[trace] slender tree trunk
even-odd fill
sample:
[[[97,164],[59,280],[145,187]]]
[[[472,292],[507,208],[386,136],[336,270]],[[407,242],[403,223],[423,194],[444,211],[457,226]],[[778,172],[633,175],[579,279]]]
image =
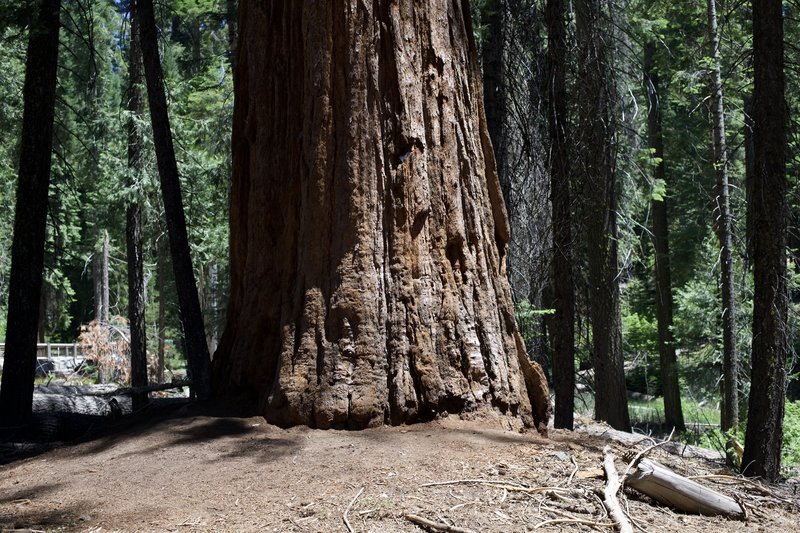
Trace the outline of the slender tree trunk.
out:
[[[237,0],[226,0],[226,18],[228,34],[229,48],[229,54],[232,73],[235,77],[236,65],[237,14]]]
[[[745,267],[745,271],[749,272],[753,263],[753,252],[754,240],[753,215],[752,211],[753,203],[752,198],[754,175],[754,142],[753,135],[754,123],[752,114],[753,110],[752,105],[752,97],[748,96],[744,101],[744,137],[745,159],[745,181],[746,213],[746,226],[745,230],[746,240]]]
[[[158,255],[157,262],[157,270],[159,299],[158,304],[158,339],[157,358],[156,379],[157,383],[164,383],[165,364],[166,306],[166,283],[167,269],[166,267],[167,255],[166,245],[163,237],[158,239],[157,250]]]
[[[109,323],[110,296],[109,271],[109,237],[108,232],[104,229],[103,234],[101,261],[102,282],[101,287],[101,295],[102,299],[101,310],[101,321],[104,325]]]
[[[50,178],[60,21],[60,0],[43,0],[39,3],[37,16],[30,26],[23,97],[24,104],[20,151],[19,177],[17,187],[8,302],[7,328],[5,342],[4,365],[0,390],[0,420],[13,423],[30,419],[32,415],[33,388],[36,364],[36,349],[43,276],[48,194]]]
[[[173,144],[164,89],[163,74],[159,57],[155,20],[152,0],[139,0],[136,4],[148,98],[156,150],[157,161],[167,224],[172,261],[185,339],[189,370],[191,377],[193,394],[200,399],[207,399],[210,395],[210,384],[209,373],[210,359],[206,342],[203,319],[193,269],[186,227],[179,176]]]
[[[575,8],[579,58],[579,81],[577,88],[580,122],[580,156],[578,172],[584,183],[583,198],[585,205],[589,290],[593,361],[595,380],[595,416],[617,429],[630,430],[623,363],[619,298],[616,206],[617,199],[614,109],[615,91],[606,42],[608,35],[604,35],[601,22],[602,12],[599,0],[575,0]]]
[[[144,106],[142,92],[142,72],[138,22],[135,17],[131,17],[129,56],[129,90],[127,107],[130,114],[127,125],[128,143],[128,163],[129,177],[127,185],[135,190],[134,197],[127,209],[126,218],[126,236],[128,283],[128,310],[130,330],[131,384],[135,388],[148,385],[146,343],[144,258],[143,253],[143,216],[140,194],[139,179],[143,172],[142,148],[144,143],[143,133],[140,126],[144,113]],[[148,396],[146,392],[132,395],[132,407],[135,412],[147,404]]]
[[[509,219],[511,218],[512,200],[511,180],[507,170],[507,128],[508,104],[506,74],[507,11],[507,0],[493,0],[486,7],[488,14],[486,37],[482,45],[483,63],[484,103],[487,125],[495,156],[497,171]]]
[[[732,244],[732,217],[730,209],[727,154],[722,80],[721,76],[719,43],[715,0],[707,0],[709,28],[709,34],[714,64],[712,71],[713,109],[714,117],[713,140],[713,155],[716,174],[716,185],[715,226],[720,246],[722,308],[723,338],[723,386],[724,396],[722,404],[721,427],[723,432],[738,425],[738,360],[736,352],[736,318]]]
[[[97,236],[92,263],[92,269],[94,301],[94,318],[98,323],[102,323],[103,311],[103,282],[102,273],[103,269],[102,250],[102,234],[100,231]]]
[[[227,326],[215,360],[215,380],[223,394],[255,393],[262,413],[273,423],[355,428],[428,419],[439,413],[472,411],[516,416],[541,428],[548,418],[547,388],[540,367],[528,361],[516,323],[504,264],[509,231],[483,108],[483,98],[467,0],[413,2],[260,2],[241,1],[233,140],[234,168],[231,213],[232,284]]]
[[[754,180],[753,184],[754,276],[751,391],[742,468],[745,474],[775,480],[779,476],[783,430],[786,374],[785,366],[788,349],[787,325],[788,301],[786,258],[787,226],[788,221],[786,161],[787,139],[787,108],[784,95],[785,83],[783,56],[783,16],[781,0],[753,0],[754,93],[753,102],[754,132]]]
[[[572,254],[570,171],[567,128],[566,69],[566,17],[564,0],[548,0],[545,15],[548,37],[548,119],[550,146],[549,164],[551,179],[552,224],[553,244],[552,279],[555,313],[552,322],[553,373],[555,392],[555,406],[554,425],[558,428],[572,429],[574,422],[574,401],[575,379],[574,346],[574,287]]]
[[[218,266],[216,262],[212,261],[208,265],[206,270],[207,274],[207,278],[205,300],[205,315],[207,319],[207,340],[210,354],[214,354],[217,348],[218,342]]]
[[[658,343],[661,381],[664,404],[665,424],[670,429],[674,428],[680,431],[685,429],[682,410],[677,368],[677,361],[674,337],[672,330],[673,320],[673,303],[669,246],[669,229],[667,199],[663,197],[658,198],[654,196],[651,201],[651,212],[653,223],[653,243],[655,254],[655,302],[658,332]],[[657,160],[654,177],[666,185],[668,191],[670,190],[665,169],[664,148],[661,117],[661,105],[659,87],[659,77],[654,67],[655,44],[649,41],[645,47],[644,78],[648,99],[648,140],[654,156]]]

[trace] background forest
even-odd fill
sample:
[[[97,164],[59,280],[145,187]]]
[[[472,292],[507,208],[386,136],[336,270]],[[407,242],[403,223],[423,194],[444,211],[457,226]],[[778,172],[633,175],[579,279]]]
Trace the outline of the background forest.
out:
[[[657,298],[662,282],[656,280],[659,238],[667,234],[673,303],[671,327],[683,413],[688,438],[721,448],[729,437],[720,431],[725,359],[724,266],[729,264],[736,319],[730,332],[741,370],[736,378],[740,418],[725,428],[742,439],[748,399],[752,316],[752,234],[747,215],[752,169],[752,126],[749,114],[753,88],[751,8],[749,2],[718,2],[713,26],[709,14],[711,2],[627,1],[603,3],[596,23],[607,51],[604,90],[609,97],[613,185],[621,331],[631,422],[658,425],[665,422]],[[144,119],[145,161],[142,173],[132,176],[127,161],[129,11],[124,3],[100,0],[70,0],[63,3],[54,143],[40,340],[75,342],[85,324],[103,317],[124,326],[128,303],[125,244],[126,208],[133,200],[144,204],[147,353],[176,369],[182,366],[181,330],[149,124]],[[553,31],[548,18],[553,2],[518,0],[472,0],[473,26],[483,68],[486,111],[512,231],[507,269],[529,354],[551,374],[554,296],[552,269],[554,250],[548,109],[553,71],[548,43]],[[228,195],[231,164],[233,0],[173,0],[156,5],[162,56],[193,260],[211,353],[224,326],[228,271]],[[5,6],[0,9],[0,132],[0,300],[0,339],[4,338],[25,65],[26,13]],[[593,408],[590,254],[583,236],[593,230],[592,209],[599,199],[574,170],[570,203],[575,309],[574,332],[578,390],[574,409],[590,414]],[[798,277],[798,133],[800,42],[800,2],[784,3],[786,93],[790,119],[788,163],[790,219],[788,280],[790,287],[789,337],[794,347],[800,281]],[[592,148],[581,99],[588,85],[582,46],[581,15],[567,6],[563,56],[568,160],[581,161]],[[784,466],[800,466],[800,394],[797,360],[790,356],[784,440]],[[729,216],[724,214],[718,182],[723,167],[729,184]],[[720,252],[728,219],[730,262]],[[727,149],[720,155],[719,131]]]

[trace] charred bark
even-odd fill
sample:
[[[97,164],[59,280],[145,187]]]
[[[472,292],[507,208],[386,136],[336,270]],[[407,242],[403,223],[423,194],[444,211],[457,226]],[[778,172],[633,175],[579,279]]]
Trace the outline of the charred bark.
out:
[[[410,3],[349,1],[337,4],[325,2],[241,2],[233,132],[234,171],[231,195],[231,291],[227,324],[214,364],[215,390],[224,395],[253,392],[266,419],[278,424],[355,428],[428,419],[441,413],[492,412],[521,417],[526,424],[547,424],[547,389],[540,368],[528,360],[515,320],[504,264],[509,230],[483,110],[483,98],[467,2]]]
[[[785,99],[785,79],[783,57],[783,16],[781,0],[753,0],[754,91],[753,102],[754,132],[754,168],[752,206],[754,238],[754,281],[751,390],[742,467],[745,474],[775,480],[779,476],[782,442],[786,375],[785,364],[789,346],[787,332],[788,299],[786,259],[787,228],[788,222],[786,160],[787,138],[787,109]]]
[[[552,280],[555,314],[551,322],[550,336],[552,340],[553,360],[553,373],[555,392],[555,427],[572,429],[574,421],[575,364],[574,359],[574,286],[572,250],[570,172],[569,153],[567,141],[566,56],[566,18],[564,0],[548,0],[545,15],[548,37],[548,119],[550,146],[549,166],[551,177],[552,225],[553,242]]]
[[[159,173],[174,274],[179,303],[193,393],[198,399],[207,399],[210,395],[210,380],[209,373],[210,361],[203,320],[189,246],[179,177],[168,114],[162,70],[159,57],[155,20],[152,0],[139,0],[136,5],[145,77]]]
[[[575,4],[576,32],[578,39],[579,82],[576,87],[580,119],[578,174],[582,179],[588,261],[588,273],[593,361],[595,380],[595,416],[619,430],[630,430],[623,362],[619,296],[616,206],[617,198],[614,110],[615,92],[606,39],[602,32],[602,12],[599,0],[577,0]]]
[[[682,410],[677,368],[677,361],[674,336],[672,331],[673,319],[673,302],[669,245],[669,223],[667,198],[653,196],[651,202],[651,210],[653,230],[652,235],[655,258],[655,302],[657,322],[661,385],[664,403],[665,426],[681,431],[685,429]],[[660,83],[659,75],[654,69],[655,43],[649,42],[645,45],[644,78],[648,100],[648,141],[656,160],[654,176],[656,180],[664,183],[670,191],[667,179],[661,118]]]
[[[36,349],[43,278],[48,192],[50,179],[60,22],[60,0],[42,0],[29,31],[23,99],[24,103],[19,166],[11,258],[4,365],[0,390],[0,418],[5,423],[29,420],[32,414],[33,391],[36,362]]]

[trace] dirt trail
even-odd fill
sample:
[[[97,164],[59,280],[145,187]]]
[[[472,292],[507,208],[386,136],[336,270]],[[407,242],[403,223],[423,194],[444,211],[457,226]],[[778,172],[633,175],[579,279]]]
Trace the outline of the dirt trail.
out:
[[[550,438],[500,429],[498,422],[465,421],[452,417],[413,426],[381,428],[357,432],[312,430],[307,428],[282,429],[266,424],[262,418],[212,415],[195,407],[185,407],[157,421],[138,425],[116,434],[65,447],[0,467],[0,528],[61,531],[347,531],[341,517],[360,489],[364,489],[347,514],[355,532],[422,531],[404,517],[409,513],[477,531],[527,531],[547,520],[576,518],[607,523],[593,490],[604,485],[599,473],[603,447],[610,443],[601,436],[551,430]],[[629,513],[644,531],[793,531],[798,515],[741,484],[714,487],[729,493],[739,490],[747,503],[762,505],[746,522],[678,515],[626,490]],[[715,465],[698,459],[684,460],[657,450],[650,456],[686,474],[709,472]],[[570,487],[570,492],[528,494],[513,490],[514,482],[533,487]],[[588,525],[561,521],[542,530],[597,531]],[[494,483],[462,483],[424,487],[425,483],[477,479]],[[773,489],[791,499],[788,487]],[[618,456],[631,446],[616,444]]]

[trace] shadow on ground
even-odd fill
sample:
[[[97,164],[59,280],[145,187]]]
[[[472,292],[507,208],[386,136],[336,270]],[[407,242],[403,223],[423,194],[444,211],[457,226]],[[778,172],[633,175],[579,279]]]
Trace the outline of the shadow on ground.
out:
[[[130,454],[146,454],[165,447],[188,445],[202,441],[217,441],[225,439],[227,451],[220,457],[259,453],[265,458],[283,455],[282,449],[291,447],[294,443],[285,439],[272,438],[256,430],[258,425],[252,422],[253,412],[245,407],[243,403],[196,402],[170,399],[166,401],[156,399],[145,409],[133,415],[117,418],[64,412],[35,413],[33,421],[23,426],[0,426],[0,466],[44,453],[56,447],[90,443],[81,453],[100,453],[132,437],[144,436],[153,431],[162,431],[170,434],[168,440],[150,448],[146,447]]]

